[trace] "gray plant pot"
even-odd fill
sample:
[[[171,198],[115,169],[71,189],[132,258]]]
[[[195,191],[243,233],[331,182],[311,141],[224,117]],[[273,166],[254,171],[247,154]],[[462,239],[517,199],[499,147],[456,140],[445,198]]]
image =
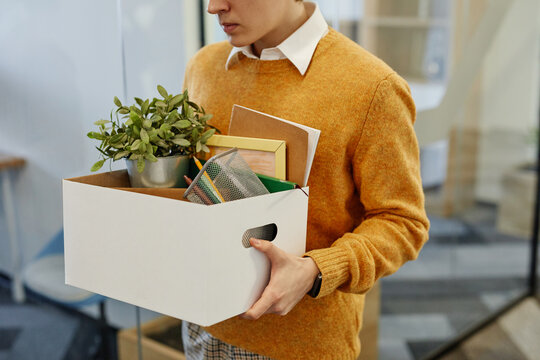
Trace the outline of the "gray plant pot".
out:
[[[143,172],[139,173],[137,169],[137,161],[126,159],[127,170],[129,175],[130,181],[132,187],[156,188],[170,188],[187,187],[183,176],[188,174],[189,168],[189,155],[175,155],[177,156],[160,157],[157,162],[152,162],[145,159],[145,167]]]

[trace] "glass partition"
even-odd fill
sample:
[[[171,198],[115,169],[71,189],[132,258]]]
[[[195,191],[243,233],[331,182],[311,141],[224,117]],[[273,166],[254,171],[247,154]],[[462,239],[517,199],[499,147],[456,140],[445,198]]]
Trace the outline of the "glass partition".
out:
[[[347,35],[384,60],[409,82],[418,112],[415,126],[421,150],[422,176],[426,198],[426,209],[431,222],[430,239],[416,261],[408,263],[395,274],[382,280],[381,316],[379,326],[379,359],[422,359],[527,292],[536,182],[536,151],[538,144],[538,24],[533,17],[539,6],[530,1],[512,2],[430,0],[364,0],[356,19],[358,32]],[[339,17],[342,12],[335,7],[348,8],[359,1],[318,1],[329,24],[339,29],[349,19]]]

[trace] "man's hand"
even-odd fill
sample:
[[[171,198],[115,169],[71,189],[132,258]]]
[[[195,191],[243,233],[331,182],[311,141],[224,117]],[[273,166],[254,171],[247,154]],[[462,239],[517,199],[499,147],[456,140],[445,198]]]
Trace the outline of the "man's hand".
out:
[[[312,259],[308,257],[303,258],[291,255],[276,247],[271,242],[252,238],[251,237],[250,242],[253,247],[267,256],[271,264],[271,275],[269,283],[263,292],[259,300],[247,311],[240,316],[246,319],[256,320],[264,314],[272,313],[282,315],[286,315],[303,297],[310,290],[319,271],[318,267]]]

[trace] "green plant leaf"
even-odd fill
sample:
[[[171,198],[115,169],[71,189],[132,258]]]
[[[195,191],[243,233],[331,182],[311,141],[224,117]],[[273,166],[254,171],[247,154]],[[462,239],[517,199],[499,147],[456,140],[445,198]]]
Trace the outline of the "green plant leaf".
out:
[[[143,143],[140,144],[139,149],[142,153],[146,152],[147,148],[147,144],[143,142]]]
[[[104,151],[98,147],[96,146],[95,148],[101,153],[105,156],[108,157],[110,156]]]
[[[121,141],[125,135],[126,134],[120,133],[118,134],[112,135],[109,140],[109,143],[113,144]]]
[[[197,141],[196,146],[196,152],[200,152],[202,148],[202,145],[200,141]]]
[[[144,129],[150,129],[152,126],[152,121],[149,119],[145,119],[142,124]]]
[[[95,125],[99,126],[104,125],[111,122],[112,121],[103,119],[101,120],[95,121],[94,124]]]
[[[130,108],[131,111],[134,112],[140,116],[142,115],[142,114],[141,110],[134,105],[133,104]]]
[[[114,155],[113,160],[115,160],[115,161],[120,159],[129,155],[131,153],[128,151],[122,151],[118,152]]]
[[[192,108],[188,106],[186,111],[185,114],[187,118],[191,118],[195,115],[194,114],[193,108]],[[184,104],[185,106],[185,103]]]
[[[144,170],[145,166],[145,162],[143,157],[142,156],[138,158],[137,163],[137,169],[139,173],[142,173]]]
[[[209,129],[203,133],[201,137],[201,141],[202,143],[206,143],[210,137],[214,135],[215,131],[215,129]]]
[[[150,136],[149,138],[148,134],[145,129],[141,129],[141,140],[146,144],[148,144],[150,141]]]
[[[183,94],[180,94],[175,96],[171,99],[170,103],[173,107],[176,106],[182,102],[184,98]]]
[[[144,158],[148,160],[153,162],[157,162],[158,160],[154,155],[150,153],[146,153],[144,156]]]
[[[131,152],[138,150],[141,144],[142,143],[140,139],[135,140],[133,143],[132,143],[130,147],[130,151],[133,151]]]
[[[150,142],[152,143],[158,140],[159,139],[158,135],[158,131],[160,130],[152,128],[151,130],[147,131],[149,138]]]
[[[202,147],[202,151],[207,153],[211,151],[210,150],[207,145],[203,144]]]
[[[155,142],[159,147],[166,149],[169,149],[169,145],[163,140],[160,139]]]
[[[168,105],[164,102],[162,101],[158,101],[154,104],[158,107],[161,108],[166,108],[167,106]]]
[[[136,102],[139,106],[143,106],[142,105],[144,102],[141,98],[135,97],[134,98]]]
[[[114,99],[114,104],[119,107],[122,107],[122,103],[121,102],[118,98],[118,97],[115,96]]]
[[[194,109],[199,112],[200,111],[199,107],[196,103],[189,101],[186,102]]]
[[[182,114],[187,117],[187,113],[189,108],[189,106],[186,101],[183,103],[182,110]]]
[[[211,128],[216,130],[216,133],[221,134],[221,131],[216,127],[212,125],[208,124],[207,127]]]
[[[170,131],[171,129],[171,125],[167,124],[163,124],[160,126],[160,130],[164,132]]]
[[[168,94],[164,87],[160,85],[159,86],[158,84],[157,89],[159,93],[163,98],[167,98]]]
[[[180,129],[184,129],[189,127],[193,124],[188,120],[179,120],[173,124],[173,126]]]
[[[141,106],[141,110],[144,115],[146,115],[148,113],[149,105],[149,101],[148,99],[144,101],[144,102]]]
[[[182,138],[176,138],[176,137],[170,140],[171,141],[175,144],[180,145],[178,146],[189,147],[191,145],[190,141],[187,140]]]
[[[118,110],[118,114],[119,113],[123,115],[131,113],[130,112],[130,110],[126,108],[122,108]]]
[[[91,167],[91,171],[94,172],[100,169],[103,165],[106,160],[104,159],[98,161]]]
[[[133,122],[134,124],[139,125],[141,123],[141,119],[138,113],[132,110],[130,113],[130,118]]]
[[[177,120],[180,119],[180,115],[178,113],[176,109],[172,111],[171,112],[168,116],[172,123],[173,122]]]
[[[96,132],[90,132],[86,135],[90,138],[98,140],[105,140],[106,138],[106,136],[100,133]]]
[[[211,114],[206,114],[204,115],[199,119],[201,123],[205,123],[204,124],[212,118],[214,116]]]

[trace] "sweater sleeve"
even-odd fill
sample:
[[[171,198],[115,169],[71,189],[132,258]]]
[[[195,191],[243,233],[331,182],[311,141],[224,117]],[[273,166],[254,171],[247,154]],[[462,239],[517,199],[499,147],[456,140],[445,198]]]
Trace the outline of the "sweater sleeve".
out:
[[[393,273],[407,261],[416,259],[420,250],[428,237],[429,222],[424,209],[424,197],[420,178],[418,145],[413,126],[415,118],[415,106],[408,86],[404,80],[396,74],[392,74],[380,82],[371,102],[352,160],[353,175],[356,188],[365,211],[365,215],[360,225],[334,242],[331,247],[313,250],[304,254],[314,259],[322,274],[322,286],[318,297],[322,297],[336,290],[355,293],[364,293],[370,289],[379,278]]]

